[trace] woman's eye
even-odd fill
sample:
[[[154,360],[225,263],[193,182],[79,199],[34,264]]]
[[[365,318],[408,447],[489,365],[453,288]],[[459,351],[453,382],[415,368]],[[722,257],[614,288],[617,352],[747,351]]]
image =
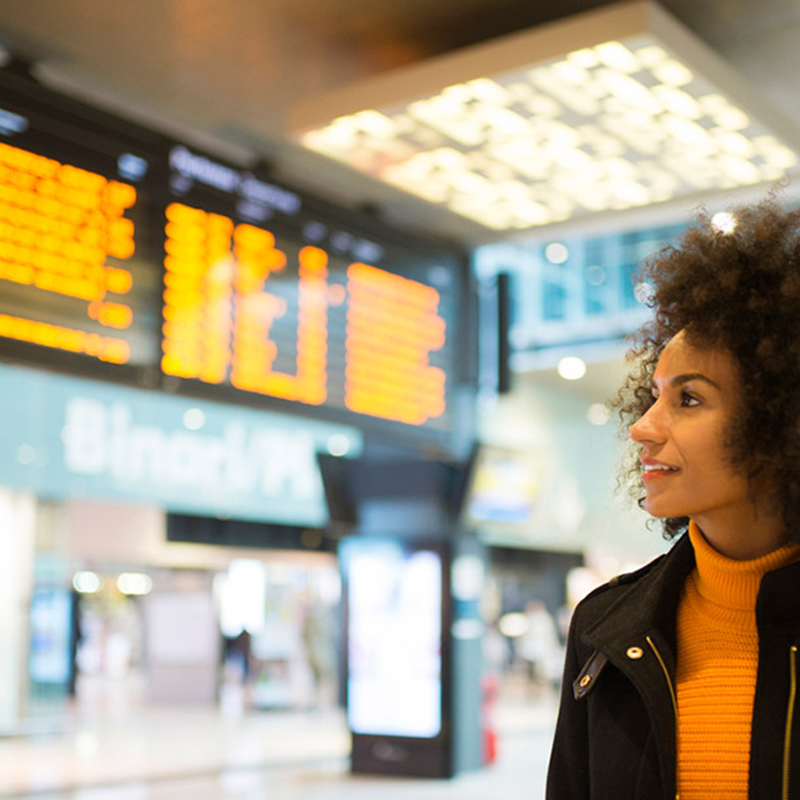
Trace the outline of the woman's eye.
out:
[[[681,405],[685,407],[693,407],[699,404],[699,400],[689,393],[685,391],[681,391]]]

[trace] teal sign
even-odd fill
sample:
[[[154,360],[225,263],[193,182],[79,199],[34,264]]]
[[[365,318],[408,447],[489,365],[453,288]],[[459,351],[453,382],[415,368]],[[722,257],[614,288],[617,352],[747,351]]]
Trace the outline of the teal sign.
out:
[[[19,368],[0,365],[0,485],[28,489],[40,496],[59,499],[76,498],[145,502],[171,511],[312,526],[323,525],[327,517],[316,452],[356,457],[364,444],[358,429],[246,408],[194,400]]]

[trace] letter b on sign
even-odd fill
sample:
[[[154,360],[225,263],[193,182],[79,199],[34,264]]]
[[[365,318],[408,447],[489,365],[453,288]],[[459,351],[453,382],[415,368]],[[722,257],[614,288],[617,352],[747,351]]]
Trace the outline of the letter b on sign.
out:
[[[65,468],[72,473],[86,475],[96,475],[102,473],[106,466],[106,410],[102,403],[86,398],[73,398],[66,404],[66,421],[64,461]]]

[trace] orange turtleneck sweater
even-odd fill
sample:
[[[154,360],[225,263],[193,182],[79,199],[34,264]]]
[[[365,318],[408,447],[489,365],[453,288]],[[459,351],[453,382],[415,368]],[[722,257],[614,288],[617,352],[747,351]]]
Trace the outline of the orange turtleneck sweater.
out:
[[[687,579],[678,609],[677,628],[678,787],[681,800],[746,800],[748,791],[751,720],[758,662],[758,635],[756,625],[755,605],[761,579],[765,573],[800,559],[800,545],[785,546],[757,559],[741,561],[729,559],[713,549],[695,523],[690,522],[689,535],[696,555],[696,567]]]

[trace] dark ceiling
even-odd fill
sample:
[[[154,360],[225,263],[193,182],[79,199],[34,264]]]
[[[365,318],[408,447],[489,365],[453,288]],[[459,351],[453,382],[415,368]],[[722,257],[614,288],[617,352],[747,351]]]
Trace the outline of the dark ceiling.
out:
[[[175,130],[213,138],[215,143],[274,160],[280,175],[347,203],[369,202],[392,208],[392,214],[422,227],[433,227],[467,242],[481,238],[474,225],[431,210],[423,204],[292,146],[285,141],[285,112],[292,104],[372,75],[485,40],[606,4],[600,1],[551,0],[523,3],[518,0],[203,0],[137,0],[123,3],[106,0],[0,0],[0,42],[14,53],[39,65],[40,73],[97,101]],[[800,72],[800,3],[793,0],[666,0],[662,4],[730,63],[800,127],[797,79]]]

